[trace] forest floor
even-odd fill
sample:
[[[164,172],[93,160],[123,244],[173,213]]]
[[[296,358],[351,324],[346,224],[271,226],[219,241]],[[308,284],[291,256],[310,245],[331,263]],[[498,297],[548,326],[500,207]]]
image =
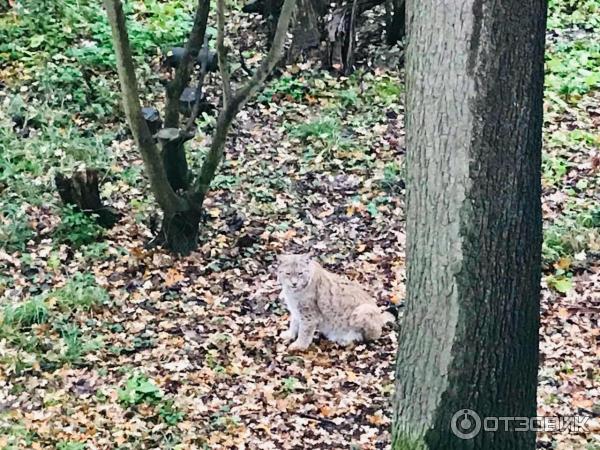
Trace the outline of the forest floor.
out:
[[[0,380],[0,449],[213,449],[224,448],[301,449],[389,449],[396,329],[388,328],[379,342],[343,348],[320,339],[304,353],[290,354],[279,336],[288,321],[273,272],[278,253],[312,251],[327,268],[361,282],[383,306],[401,315],[404,292],[404,145],[402,73],[394,69],[401,50],[377,44],[363,50],[363,67],[347,78],[319,70],[315,61],[289,67],[239,114],[227,147],[227,156],[209,197],[198,250],[188,257],[175,257],[160,249],[147,247],[160,220],[143,172],[142,163],[126,129],[120,109],[108,27],[96,2],[66,1],[25,10],[18,5],[0,17]],[[543,166],[544,258],[538,410],[541,416],[588,416],[586,431],[539,433],[538,448],[600,450],[600,75],[600,5],[590,0],[571,8],[568,1],[552,1],[548,37]],[[189,25],[190,0],[166,3],[151,1],[130,3],[131,31],[147,103],[161,103],[159,49],[181,42]],[[116,226],[106,232],[85,216],[61,205],[52,182],[57,171],[69,171],[83,163],[103,170],[102,197],[124,215]],[[243,42],[247,65],[257,65],[261,54],[252,50],[262,38],[257,19],[234,10],[228,23],[234,47]],[[190,165],[197,169],[209,142],[213,116],[202,116],[199,136],[190,143]],[[363,23],[363,33],[381,30],[380,17]],[[215,76],[209,84],[209,98],[218,104]]]

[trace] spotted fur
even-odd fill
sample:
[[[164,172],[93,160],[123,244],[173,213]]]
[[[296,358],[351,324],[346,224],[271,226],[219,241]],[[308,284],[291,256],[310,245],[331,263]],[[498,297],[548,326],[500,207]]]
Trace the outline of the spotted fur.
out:
[[[282,286],[281,297],[290,312],[290,322],[289,329],[283,333],[282,338],[289,341],[294,340],[289,349],[294,350],[303,350],[309,347],[317,331],[329,339],[342,345],[347,345],[355,341],[378,339],[386,322],[394,320],[392,315],[379,309],[374,299],[362,289],[359,284],[339,275],[330,272],[306,255],[283,255],[279,257],[278,280]]]

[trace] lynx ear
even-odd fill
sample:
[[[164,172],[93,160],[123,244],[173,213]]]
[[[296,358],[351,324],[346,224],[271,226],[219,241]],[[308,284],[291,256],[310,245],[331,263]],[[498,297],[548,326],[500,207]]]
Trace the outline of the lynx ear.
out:
[[[310,252],[306,253],[301,255],[299,255],[302,262],[308,265],[312,259],[312,256]]]

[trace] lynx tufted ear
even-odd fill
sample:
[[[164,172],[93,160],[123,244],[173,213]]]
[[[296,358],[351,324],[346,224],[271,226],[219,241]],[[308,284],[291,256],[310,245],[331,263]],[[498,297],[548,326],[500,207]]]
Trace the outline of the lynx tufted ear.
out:
[[[290,255],[284,254],[280,254],[276,256],[276,259],[278,263],[284,263],[290,260]]]
[[[310,252],[309,253],[305,253],[300,255],[298,255],[300,260],[304,263],[308,264],[312,259],[312,256]]]

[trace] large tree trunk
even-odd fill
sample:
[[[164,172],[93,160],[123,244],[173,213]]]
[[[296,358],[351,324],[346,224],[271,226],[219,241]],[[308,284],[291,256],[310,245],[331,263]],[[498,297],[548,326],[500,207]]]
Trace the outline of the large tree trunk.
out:
[[[321,18],[327,11],[327,5],[323,2],[319,0],[297,0],[298,4],[294,19],[294,24],[291,31],[292,35],[292,41],[287,54],[287,61],[290,63],[297,60],[299,56],[306,53],[312,49],[318,49],[320,45],[322,31]]]
[[[196,249],[198,244],[199,228],[201,217],[201,213],[196,211],[187,211],[175,213],[165,213],[162,223],[161,229],[157,239],[157,242],[165,246],[173,252],[183,255],[187,255]]]
[[[536,415],[541,231],[540,179],[544,40],[546,9],[545,0],[487,2],[480,0],[445,2],[430,0],[408,0],[407,101],[407,262],[407,306],[399,337],[392,449],[439,449],[518,450],[535,448],[535,432],[480,432],[471,439],[460,439],[452,432],[451,421],[456,412],[458,432],[475,431],[476,420],[460,412],[470,408],[482,417],[531,417]],[[511,422],[510,431],[523,422]]]

